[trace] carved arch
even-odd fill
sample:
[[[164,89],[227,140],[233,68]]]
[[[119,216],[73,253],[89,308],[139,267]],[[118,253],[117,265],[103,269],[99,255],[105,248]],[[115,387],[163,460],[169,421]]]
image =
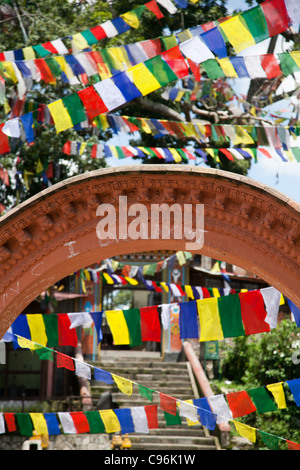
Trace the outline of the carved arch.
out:
[[[98,204],[109,203],[118,208],[119,195],[127,196],[128,205],[138,202],[144,204],[149,208],[151,203],[204,204],[204,245],[200,252],[204,255],[223,260],[246,269],[275,287],[300,307],[300,208],[299,204],[278,192],[248,178],[219,170],[177,165],[141,165],[102,169],[71,178],[53,186],[21,204],[0,218],[0,338],[5,333],[14,320],[37,295],[54,283],[73,272],[103,259],[122,254],[156,250],[185,250],[186,239],[126,240],[119,239],[100,241],[95,233],[99,218],[95,215]]]

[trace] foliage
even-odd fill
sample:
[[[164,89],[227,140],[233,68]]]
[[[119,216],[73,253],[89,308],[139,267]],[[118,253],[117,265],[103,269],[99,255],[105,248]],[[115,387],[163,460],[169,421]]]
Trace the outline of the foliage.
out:
[[[233,381],[230,388],[249,390],[253,388],[265,386],[269,384],[300,378],[300,365],[297,357],[300,344],[300,333],[295,323],[289,320],[284,320],[271,332],[249,337],[240,337],[233,340],[232,344],[224,346],[222,366],[223,380],[228,379]],[[286,409],[261,414],[253,413],[239,420],[259,430],[296,442],[300,442],[300,412],[286,383],[284,383],[284,388],[287,405]]]

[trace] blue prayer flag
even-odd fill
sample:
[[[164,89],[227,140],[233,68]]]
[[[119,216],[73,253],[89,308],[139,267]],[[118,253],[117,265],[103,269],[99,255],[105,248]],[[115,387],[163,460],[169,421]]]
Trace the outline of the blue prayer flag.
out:
[[[198,327],[198,316],[196,302],[192,301],[190,302],[185,302],[180,304],[179,322],[180,334],[180,338],[182,339],[195,338],[199,338]]]
[[[114,409],[114,411],[119,421],[121,428],[121,433],[124,434],[129,433],[133,433],[135,430],[133,421],[130,409],[122,408],[124,409]]]

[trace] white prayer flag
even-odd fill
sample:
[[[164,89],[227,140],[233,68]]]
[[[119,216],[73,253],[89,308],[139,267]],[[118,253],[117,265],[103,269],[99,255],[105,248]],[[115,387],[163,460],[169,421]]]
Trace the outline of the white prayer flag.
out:
[[[131,413],[134,425],[135,431],[135,432],[148,433],[149,433],[148,422],[146,413],[144,407],[134,407],[132,408],[131,409]]]
[[[90,381],[91,377],[91,368],[89,365],[75,359],[75,374],[78,376],[89,379]]]
[[[119,89],[112,80],[106,79],[94,85],[94,87],[102,99],[108,110],[114,109],[126,103],[126,99],[125,98]]]
[[[195,63],[198,64],[205,61],[209,59],[215,59],[215,57],[205,43],[201,40],[199,36],[196,36],[180,44],[179,47],[181,51],[187,58],[191,60]]]
[[[58,414],[61,424],[63,428],[63,432],[66,434],[76,434],[76,429],[72,418],[69,412],[58,412]]]
[[[223,422],[227,422],[233,418],[232,413],[228,405],[225,400],[224,395],[220,394],[221,395],[216,395],[208,397],[208,401],[210,405],[212,410],[217,416],[217,418],[216,423],[219,424]]]
[[[261,293],[263,297],[267,313],[265,320],[270,326],[271,330],[277,327],[277,324],[279,309],[281,294],[278,290],[273,287],[266,287],[268,288],[264,288],[260,289]]]
[[[6,433],[5,432],[5,423],[3,413],[0,413],[0,434]]]
[[[88,327],[92,326],[93,321],[90,314],[87,312],[72,312],[67,314],[70,320],[71,324],[69,328],[71,329],[75,328],[79,326],[85,325]]]

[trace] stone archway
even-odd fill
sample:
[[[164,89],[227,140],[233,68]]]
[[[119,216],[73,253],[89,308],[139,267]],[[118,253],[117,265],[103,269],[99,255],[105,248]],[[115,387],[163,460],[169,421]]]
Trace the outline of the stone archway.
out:
[[[0,338],[4,334],[15,319],[36,296],[55,282],[77,270],[104,259],[121,254],[157,250],[185,250],[185,240],[150,240],[112,240],[101,242],[96,235],[97,218],[96,211],[99,204],[106,203],[117,205],[119,196],[127,196],[128,204],[138,202],[149,207],[151,203],[204,204],[205,241],[200,253],[237,265],[257,275],[278,289],[300,307],[300,205],[272,189],[245,177],[219,170],[177,165],[139,165],[102,169],[71,178],[53,186],[21,204],[0,219]]]

